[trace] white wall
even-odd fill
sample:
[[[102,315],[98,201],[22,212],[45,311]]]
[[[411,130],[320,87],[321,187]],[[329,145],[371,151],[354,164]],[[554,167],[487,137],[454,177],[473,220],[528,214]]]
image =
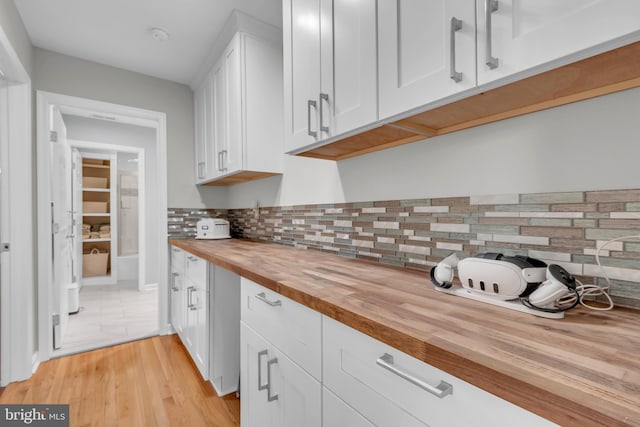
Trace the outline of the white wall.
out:
[[[146,199],[145,208],[147,212],[152,212],[155,208],[160,189],[156,185],[158,172],[156,142],[154,129],[75,116],[65,115],[63,116],[67,130],[67,138],[76,140],[100,143],[123,145],[142,148],[145,150],[145,161]],[[155,260],[160,260],[159,250],[161,245],[165,243],[164,236],[158,236],[156,231],[158,227],[155,216],[146,216],[144,223],[146,230],[146,243],[147,259],[145,271],[146,284],[158,284],[160,279],[159,275],[163,270],[158,268]]]
[[[0,0],[0,27],[4,32],[19,58],[27,73],[32,76],[32,61],[33,51],[30,39],[25,28],[22,20],[13,1],[14,0]]]
[[[227,189],[223,188],[203,187],[195,187],[193,93],[188,86],[56,53],[38,48],[34,48],[34,89],[41,90],[163,112],[167,114],[168,201],[168,207],[195,207],[218,206],[226,204]]]
[[[284,176],[233,186],[229,196],[229,208],[252,208],[259,199],[261,206],[309,204],[511,193],[548,192],[634,188],[640,187],[640,87],[631,90],[462,131],[338,162],[332,162],[301,158],[287,158]]]

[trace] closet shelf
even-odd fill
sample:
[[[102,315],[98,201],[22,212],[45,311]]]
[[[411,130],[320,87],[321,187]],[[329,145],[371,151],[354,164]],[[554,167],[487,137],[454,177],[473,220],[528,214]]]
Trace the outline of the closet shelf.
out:
[[[82,167],[85,168],[104,169],[110,169],[110,165],[97,164],[93,164],[83,163]]]
[[[110,189],[108,188],[83,188],[83,191],[88,192],[97,192],[106,193],[110,193]]]
[[[93,239],[84,239],[83,238],[82,243],[88,243],[105,242],[110,242],[111,240],[111,238],[95,238]]]

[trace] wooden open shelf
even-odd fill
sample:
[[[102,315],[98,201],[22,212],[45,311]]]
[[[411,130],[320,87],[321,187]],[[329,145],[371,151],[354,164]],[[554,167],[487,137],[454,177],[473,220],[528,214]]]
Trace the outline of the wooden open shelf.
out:
[[[640,86],[640,41],[583,60],[548,71],[436,108],[422,112],[410,117],[380,126],[365,132],[298,154],[302,156],[334,160],[339,160],[372,152],[505,119],[604,95]]]

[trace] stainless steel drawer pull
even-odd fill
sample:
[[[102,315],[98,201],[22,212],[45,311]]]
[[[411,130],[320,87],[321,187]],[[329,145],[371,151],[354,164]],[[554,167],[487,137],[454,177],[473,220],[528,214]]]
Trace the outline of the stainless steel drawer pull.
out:
[[[266,298],[266,294],[263,292],[258,294],[257,295],[256,293],[255,298],[273,307],[277,307],[282,305],[282,301],[280,300],[271,301]]]
[[[278,359],[277,358],[273,358],[267,362],[267,386],[268,384],[267,393],[267,398],[268,402],[272,402],[273,401],[278,400],[278,394],[272,395],[271,394],[271,367],[272,365],[277,363]]]
[[[262,357],[267,355],[269,351],[265,349],[261,351],[257,354],[258,358],[258,389],[259,391],[263,390],[268,389],[269,385],[269,381],[263,385],[262,382],[262,362],[261,364]]]
[[[485,15],[486,37],[485,55],[486,65],[492,70],[499,66],[499,59],[492,56],[492,13],[498,10],[498,0],[485,0]]]
[[[433,386],[422,380],[412,375],[401,370],[393,364],[393,356],[387,353],[386,353],[376,360],[376,364],[386,369],[404,379],[439,398],[444,398],[445,396],[453,394],[453,386],[447,382],[441,381],[437,386]]]
[[[456,42],[455,33],[462,29],[462,21],[452,16],[450,27],[450,77],[453,81],[457,83],[463,80],[463,76],[461,72],[456,71],[456,47],[455,40]]]

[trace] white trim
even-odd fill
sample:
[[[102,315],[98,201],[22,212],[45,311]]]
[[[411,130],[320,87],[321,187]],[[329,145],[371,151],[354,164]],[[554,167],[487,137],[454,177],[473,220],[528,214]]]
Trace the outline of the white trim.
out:
[[[0,157],[2,172],[0,183],[0,235],[2,242],[10,243],[10,251],[0,255],[2,264],[0,276],[0,386],[4,386],[11,382],[23,380],[32,375],[34,348],[34,316],[33,275],[34,269],[32,203],[32,135],[31,84],[29,76],[4,31],[0,27],[0,58],[5,80],[0,79]]]
[[[167,239],[167,164],[166,117],[165,113],[47,92],[37,91],[37,137],[38,183],[38,241],[47,242],[50,235],[50,212],[48,208],[49,192],[47,183],[48,171],[48,120],[50,107],[55,105],[62,113],[153,128],[156,130],[156,142],[158,165],[157,183],[160,189],[157,202],[157,209],[147,215],[156,215],[158,237]],[[51,270],[51,245],[41,244],[38,246],[39,258],[38,268],[39,346],[39,362],[50,359],[52,351],[50,310],[48,309],[50,300],[47,279]],[[158,296],[159,316],[159,334],[168,333],[168,291],[167,276],[160,275]],[[167,245],[160,245],[159,252],[160,261],[163,262],[168,259]]]

